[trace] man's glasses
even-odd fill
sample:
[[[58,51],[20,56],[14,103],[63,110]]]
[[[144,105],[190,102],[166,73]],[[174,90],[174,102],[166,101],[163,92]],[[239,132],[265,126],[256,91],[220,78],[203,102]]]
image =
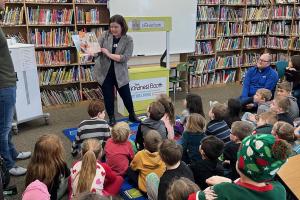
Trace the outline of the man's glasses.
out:
[[[258,61],[261,62],[268,62],[270,61],[264,60],[260,58]]]

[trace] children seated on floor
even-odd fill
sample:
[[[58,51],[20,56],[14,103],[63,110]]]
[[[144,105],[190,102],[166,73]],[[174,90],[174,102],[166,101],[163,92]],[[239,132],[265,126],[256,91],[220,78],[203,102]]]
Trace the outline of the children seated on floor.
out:
[[[158,148],[162,141],[162,138],[160,134],[155,130],[149,130],[146,135],[145,133],[144,140],[144,146],[146,148],[142,150],[137,153],[130,164],[130,168],[128,168],[127,174],[131,182],[138,187],[141,191],[145,193],[147,192],[146,187],[146,176],[152,172],[154,172],[159,177],[161,177],[164,172],[166,167],[160,156],[159,157]]]
[[[293,121],[290,117],[288,113],[288,111],[290,107],[290,102],[288,98],[289,97],[280,96],[276,96],[272,102],[271,105],[271,110],[277,114],[277,117],[278,121],[283,121],[288,123],[292,125],[293,125]]]
[[[277,121],[277,116],[275,112],[271,111],[267,112],[265,112],[258,115],[256,115],[257,125],[255,129],[252,134],[271,134],[271,133],[273,126]]]
[[[236,170],[237,153],[240,147],[242,140],[246,137],[252,134],[254,127],[251,123],[242,121],[237,121],[232,124],[230,138],[231,142],[226,145],[225,146],[223,154],[223,158],[224,160],[223,164],[229,164],[230,169],[228,174],[225,176],[227,177],[234,181],[235,180],[239,177],[239,176]]]
[[[297,99],[291,95],[292,90],[292,86],[290,82],[285,81],[283,82],[278,84],[276,92],[277,96],[283,96],[288,98],[290,103],[290,107],[288,111],[288,113],[291,119],[293,120],[298,117],[299,117],[299,108],[297,103]]]
[[[201,143],[202,139],[206,137],[204,131],[206,123],[205,119],[201,115],[196,113],[192,113],[187,117],[187,121],[185,131],[183,132],[182,139],[183,155],[182,160],[186,163],[188,164],[202,159],[200,154],[199,153],[199,146]]]
[[[181,124],[184,125],[185,125],[186,121],[186,119],[189,115],[189,114],[193,113],[197,113],[201,115],[205,118],[205,113],[204,115],[202,100],[201,96],[197,94],[196,94],[191,93],[187,94],[185,99],[183,102],[183,104],[185,108],[182,112],[180,119]]]
[[[183,177],[176,179],[172,182],[171,183],[168,190],[167,191],[167,200],[187,200],[189,195],[190,194],[196,192],[200,190],[199,188],[194,182],[187,178]]]
[[[291,150],[290,145],[285,141],[280,139],[276,139],[272,134],[261,134],[257,135],[252,135],[247,137],[242,141],[241,148],[238,152],[238,159],[236,167],[237,171],[241,177],[233,183],[230,179],[222,177],[211,177],[207,182],[212,185],[215,185],[211,188],[218,199],[240,200],[245,198],[249,199],[266,200],[264,199],[281,200],[286,199],[286,192],[284,186],[280,183],[276,181],[272,181],[274,177],[280,168],[286,161],[290,154]],[[201,192],[194,193],[189,196],[188,200],[195,200],[197,199],[202,200],[206,199],[205,193],[200,191]]]
[[[209,116],[211,120],[207,125],[207,127],[205,133],[207,135],[213,135],[222,140],[226,144],[230,142],[230,130],[227,124],[224,120],[225,116],[226,117],[227,112],[227,108],[224,104],[218,103],[216,103],[212,105],[212,107],[209,112]]]
[[[167,138],[167,130],[164,123],[161,119],[165,114],[165,110],[163,105],[159,102],[152,102],[149,106],[147,114],[148,118],[143,121],[139,124],[136,136],[135,143],[138,150],[140,150],[144,149],[144,139],[147,134],[150,130],[154,130],[158,132],[161,136],[162,140]]]
[[[165,126],[167,129],[168,136],[166,137],[169,139],[174,139],[174,134],[175,116],[175,109],[173,104],[170,98],[165,94],[161,94],[157,96],[157,101],[161,103],[164,107],[165,109],[165,113],[161,120],[164,122]]]
[[[227,124],[230,129],[232,124],[232,123],[236,121],[241,121],[241,116],[240,118],[242,108],[241,104],[239,100],[234,98],[229,98],[227,102],[227,114],[224,120]]]
[[[114,125],[111,132],[112,138],[108,139],[105,148],[106,162],[117,175],[124,176],[128,168],[129,164],[133,158],[134,156],[134,152],[132,146],[132,145],[128,140],[128,138],[131,132],[129,125],[125,122],[119,122],[115,125]]]
[[[27,187],[34,181],[38,180],[46,185],[51,196],[50,197],[51,200],[55,200],[59,199],[66,193],[67,189],[67,180],[70,175],[70,171],[65,161],[64,154],[64,148],[60,138],[58,136],[51,134],[40,136],[34,147],[34,152],[29,163],[27,172],[25,180],[25,187]]]
[[[224,176],[224,170],[222,164],[222,162],[218,159],[221,155],[223,153],[224,147],[224,142],[218,138],[214,136],[210,135],[212,136],[208,136],[202,140],[201,144],[199,147],[199,154],[201,154],[202,158],[202,160],[197,161],[191,164],[190,167],[193,173],[195,179],[195,183],[199,186],[201,190],[204,190],[208,186],[205,181],[208,178],[215,175]]]
[[[82,147],[82,160],[75,162],[71,170],[69,194],[70,199],[74,199],[78,194],[85,192],[91,192],[106,196],[118,194],[120,188],[123,182],[123,178],[121,176],[117,176],[111,169],[109,166],[104,163],[99,163],[101,162],[97,160],[101,157],[102,147],[101,143],[96,139],[88,139],[83,142]]]
[[[99,100],[92,100],[89,105],[88,108],[88,113],[91,118],[92,119],[85,120],[80,123],[78,129],[77,135],[72,145],[72,155],[75,156],[79,154],[81,149],[81,145],[85,139],[94,138],[101,140],[105,142],[111,135],[109,126],[105,119],[105,107],[103,102]],[[105,144],[104,142],[103,145]]]
[[[161,158],[166,165],[166,170],[161,177],[159,183],[158,191],[157,196],[157,200],[164,200],[166,199],[167,191],[172,180],[178,179],[181,177],[185,177],[191,180],[192,181],[194,181],[193,173],[185,163],[181,161],[182,155],[182,147],[174,141],[170,140],[164,140],[160,146],[159,150],[159,154]]]

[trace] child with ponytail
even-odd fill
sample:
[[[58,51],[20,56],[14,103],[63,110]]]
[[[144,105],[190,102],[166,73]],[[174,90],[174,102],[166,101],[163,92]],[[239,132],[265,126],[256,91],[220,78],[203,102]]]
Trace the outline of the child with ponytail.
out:
[[[119,191],[119,189],[123,181],[122,177],[118,176],[112,171],[108,165],[99,162],[98,160],[101,156],[102,149],[101,144],[98,139],[88,139],[83,142],[82,147],[82,156],[83,154],[82,160],[75,163],[72,168],[71,173],[71,179],[70,200],[77,196],[81,193],[86,192],[91,192],[106,196],[112,195],[116,195]]]

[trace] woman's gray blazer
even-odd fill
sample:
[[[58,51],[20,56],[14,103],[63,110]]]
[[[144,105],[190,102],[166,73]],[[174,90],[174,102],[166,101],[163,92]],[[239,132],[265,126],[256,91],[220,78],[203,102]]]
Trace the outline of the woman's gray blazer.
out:
[[[121,58],[120,62],[119,62],[113,61],[107,57],[107,56],[102,53],[100,53],[95,62],[95,77],[99,84],[102,85],[105,79],[112,61],[113,63],[114,62],[114,66],[117,83],[119,88],[129,83],[128,70],[127,62],[132,55],[133,49],[133,41],[131,36],[127,35],[123,35],[120,39],[120,40],[116,49],[115,54],[117,54],[121,56]],[[98,41],[101,47],[101,48],[105,48],[110,52],[112,52],[113,39],[113,35],[107,31],[105,31],[100,37]]]

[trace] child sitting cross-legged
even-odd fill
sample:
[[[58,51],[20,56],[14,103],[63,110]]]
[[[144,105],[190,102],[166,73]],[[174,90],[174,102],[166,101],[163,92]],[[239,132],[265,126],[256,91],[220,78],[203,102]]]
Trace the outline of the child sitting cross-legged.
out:
[[[101,157],[102,147],[101,143],[96,139],[88,139],[83,142],[82,147],[82,160],[75,162],[71,170],[71,174],[69,194],[71,199],[76,198],[80,193],[87,192],[91,192],[106,196],[118,194],[120,188],[123,182],[123,178],[121,176],[117,176],[111,169],[109,166],[104,163],[100,163],[97,159]]]
[[[293,125],[293,121],[290,116],[289,117],[288,111],[290,107],[290,102],[288,98],[289,97],[280,96],[276,96],[274,100],[272,101],[271,106],[271,110],[277,114],[277,117],[278,121],[283,121],[288,123],[292,125]]]
[[[272,111],[267,111],[269,112],[265,112],[258,115],[256,115],[257,123],[257,125],[255,129],[252,134],[271,134],[271,133],[273,126],[277,121],[277,117],[276,113]]]
[[[238,158],[236,169],[240,176],[241,177],[234,182],[223,177],[215,176],[210,178],[206,182],[214,186],[207,189],[216,194],[215,198],[220,199],[240,200],[243,199],[264,200],[268,199],[277,200],[281,200],[286,199],[286,192],[284,186],[280,183],[276,181],[272,181],[274,177],[280,168],[287,160],[291,152],[290,146],[286,141],[276,138],[270,134],[261,134],[257,135],[252,135],[245,138],[242,142],[241,147],[237,154]],[[188,200],[205,200],[206,198],[205,192],[201,192],[194,193],[189,196]]]
[[[134,152],[131,144],[128,140],[129,135],[131,131],[128,124],[125,122],[120,122],[113,126],[112,131],[112,138],[108,139],[105,148],[106,162],[117,175],[123,176],[126,172],[130,163],[134,156]]]

